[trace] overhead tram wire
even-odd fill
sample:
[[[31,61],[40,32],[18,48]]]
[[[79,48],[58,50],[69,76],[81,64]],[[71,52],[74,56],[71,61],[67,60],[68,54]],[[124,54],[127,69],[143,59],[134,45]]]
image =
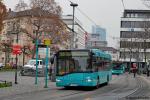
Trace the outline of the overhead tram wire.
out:
[[[83,15],[90,21],[95,25],[97,25],[95,21],[94,21],[87,15],[80,9],[79,8],[78,6],[77,9],[82,15]],[[123,7],[124,11],[126,9],[125,6],[124,2],[125,1],[121,0]],[[69,0],[68,0],[67,1],[71,3],[73,2]]]
[[[122,2],[122,4],[125,11],[125,5],[123,0],[121,0]]]
[[[96,22],[95,22],[88,16],[80,9],[77,7],[78,11],[82,14],[90,21],[94,24],[97,25]]]

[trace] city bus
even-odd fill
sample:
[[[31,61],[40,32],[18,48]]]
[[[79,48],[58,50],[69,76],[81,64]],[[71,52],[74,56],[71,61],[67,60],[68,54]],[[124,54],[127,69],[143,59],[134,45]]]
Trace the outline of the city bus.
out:
[[[98,88],[100,84],[106,83],[106,84],[112,79],[111,64],[111,57],[110,55],[105,53],[98,49],[92,49],[88,50],[61,50],[57,52],[56,57],[56,86],[61,87],[79,86],[97,87]]]
[[[117,75],[123,74],[125,71],[125,67],[126,67],[125,63],[119,62],[113,62],[112,65],[112,74]]]

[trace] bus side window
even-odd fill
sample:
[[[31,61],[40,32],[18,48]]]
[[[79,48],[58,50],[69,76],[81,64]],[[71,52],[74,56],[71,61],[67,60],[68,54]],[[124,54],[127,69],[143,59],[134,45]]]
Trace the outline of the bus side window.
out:
[[[89,57],[87,60],[86,70],[89,71],[93,70],[92,69],[91,62],[90,64],[91,59]]]
[[[75,70],[75,64],[74,60],[70,60],[69,63],[69,72],[74,72]]]

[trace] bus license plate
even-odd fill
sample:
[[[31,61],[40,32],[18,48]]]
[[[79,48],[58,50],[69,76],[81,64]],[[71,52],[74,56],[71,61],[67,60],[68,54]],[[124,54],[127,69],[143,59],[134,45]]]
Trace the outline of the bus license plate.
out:
[[[70,84],[70,86],[79,86],[76,84]]]

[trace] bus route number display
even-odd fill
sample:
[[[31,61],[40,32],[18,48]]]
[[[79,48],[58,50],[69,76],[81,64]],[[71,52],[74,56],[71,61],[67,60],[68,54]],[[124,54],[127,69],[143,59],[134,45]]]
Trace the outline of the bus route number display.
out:
[[[88,52],[83,52],[75,51],[73,52],[59,52],[59,56],[62,57],[67,56],[65,57],[78,56],[88,56],[89,55]]]

